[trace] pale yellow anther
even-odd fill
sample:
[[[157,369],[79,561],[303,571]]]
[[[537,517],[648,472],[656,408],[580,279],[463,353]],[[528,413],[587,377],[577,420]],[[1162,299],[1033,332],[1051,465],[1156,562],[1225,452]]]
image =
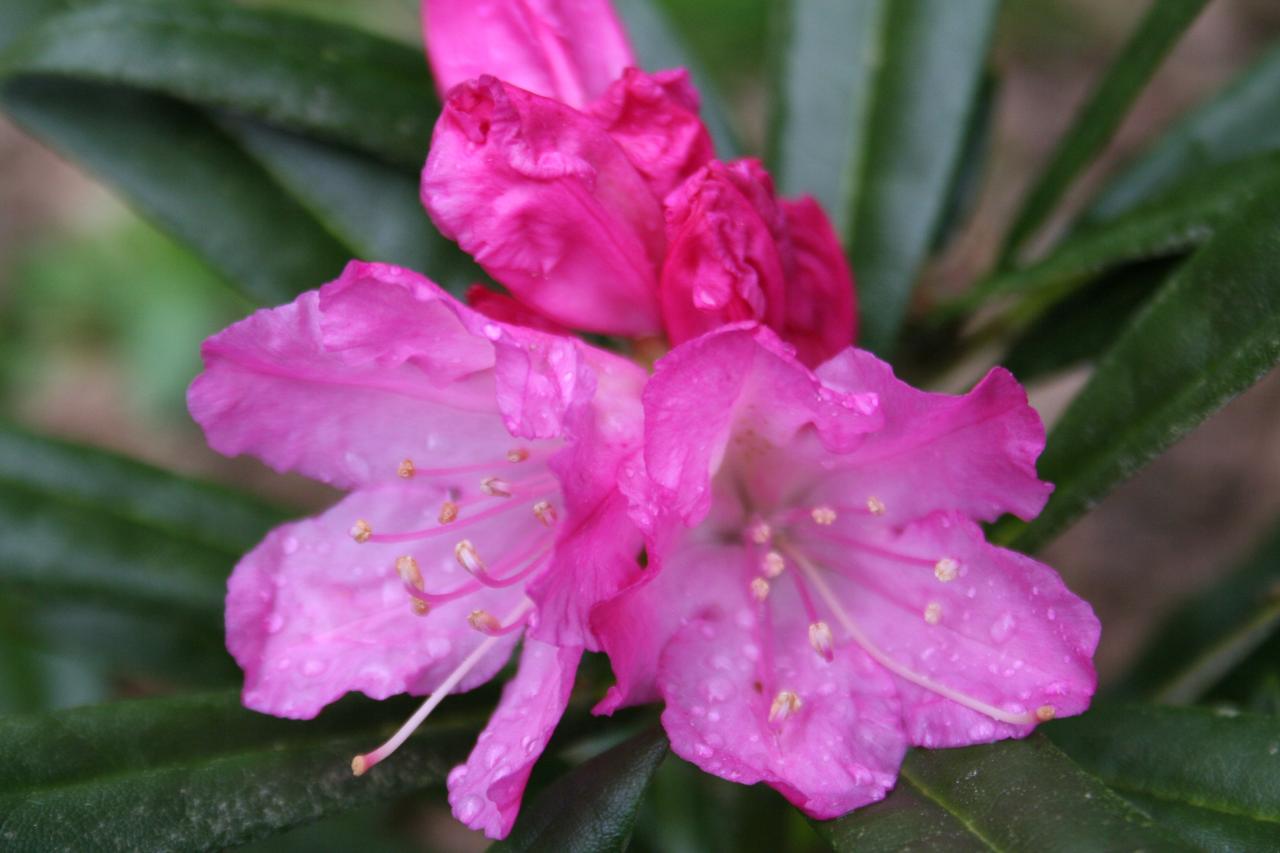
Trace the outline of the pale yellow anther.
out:
[[[923,614],[924,621],[931,625],[935,625],[940,622],[942,615],[942,605],[938,602],[934,601],[928,603],[924,609]]]
[[[506,459],[512,463],[519,463],[527,460],[530,455],[529,451],[525,448],[513,448],[507,452]]]
[[[511,497],[512,493],[510,484],[501,478],[492,475],[481,480],[480,486],[482,491],[487,495],[497,497]]]
[[[411,609],[414,614],[418,616],[426,616],[430,610],[429,604],[425,601],[415,598],[411,599]]]
[[[870,496],[867,500],[867,508],[873,515],[880,516],[884,514],[886,510],[885,504],[878,498],[874,496]]]
[[[489,612],[482,609],[478,609],[472,611],[467,618],[468,622],[472,628],[483,633],[492,634],[500,630],[502,626],[500,620]]]
[[[801,708],[803,703],[798,695],[790,690],[781,690],[776,695],[769,710],[768,719],[769,723],[781,722]]]
[[[455,547],[455,556],[460,565],[467,571],[472,574],[484,571],[486,567],[472,542],[465,539],[457,543]]]
[[[395,567],[402,580],[408,585],[420,591],[424,589],[424,583],[418,562],[410,555],[401,555],[396,560]]]
[[[815,507],[811,510],[811,516],[814,522],[820,525],[827,526],[832,525],[837,519],[837,513],[835,509],[829,506],[823,505]]]
[[[548,527],[554,526],[558,518],[557,512],[554,506],[549,501],[543,500],[534,504],[532,509],[534,514],[543,526]]]
[[[942,558],[935,563],[934,571],[935,577],[940,581],[945,583],[953,581],[957,577],[958,571],[958,564],[953,558]]]
[[[1036,717],[1039,722],[1047,722],[1053,719],[1056,715],[1056,710],[1054,706],[1045,704],[1037,708],[1035,713]]]
[[[833,660],[833,649],[834,639],[829,625],[824,621],[818,621],[810,624],[808,631],[810,644],[818,654],[828,661]]]
[[[770,585],[768,581],[763,578],[757,577],[750,582],[750,589],[753,596],[756,600],[762,602],[766,600],[770,593]]]
[[[358,543],[363,543],[368,541],[373,533],[371,525],[365,519],[358,519],[349,531],[352,538]]]
[[[457,504],[449,500],[445,500],[442,505],[438,517],[439,523],[443,525],[451,523],[457,519],[459,510]]]
[[[352,759],[351,764],[352,773],[356,776],[361,776],[367,771],[368,767],[365,757],[362,755],[358,755]]]
[[[772,537],[772,527],[766,522],[762,520],[754,523],[748,527],[747,532],[748,538],[756,544],[763,545],[768,543]]]
[[[770,579],[778,577],[786,568],[786,564],[782,555],[776,551],[769,551],[762,559],[761,568],[765,576]]]
[[[413,462],[410,458],[406,458],[400,462],[396,472],[400,478],[407,479],[413,477],[415,471],[415,467]]]

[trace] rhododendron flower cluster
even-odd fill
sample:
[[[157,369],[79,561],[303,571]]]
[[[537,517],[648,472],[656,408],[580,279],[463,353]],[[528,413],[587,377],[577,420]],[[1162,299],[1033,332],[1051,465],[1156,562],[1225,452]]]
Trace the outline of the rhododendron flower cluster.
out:
[[[255,454],[279,471],[296,471],[351,492],[327,513],[278,528],[239,563],[228,585],[227,646],[245,672],[244,704],[265,713],[307,719],[346,693],[428,695],[424,704],[387,743],[353,760],[358,775],[388,757],[447,695],[489,681],[521,644],[520,665],[469,759],[447,778],[454,815],[495,838],[510,832],[530,771],[567,706],[583,650],[606,651],[618,679],[596,712],[659,700],[674,751],[708,771],[739,782],[766,781],[812,816],[830,817],[885,796],[908,745],[951,746],[1025,735],[1040,721],[1084,710],[1093,691],[1097,619],[1046,565],[986,543],[978,523],[1008,512],[1032,518],[1050,493],[1034,472],[1044,430],[1013,377],[998,370],[961,398],[914,391],[872,355],[853,349],[853,282],[835,232],[813,200],[781,200],[757,161],[717,162],[685,71],[641,72],[612,10],[604,0],[425,2],[428,54],[446,100],[421,181],[430,216],[512,294],[473,289],[469,308],[420,275],[386,265],[352,262],[339,278],[283,307],[261,311],[210,339],[188,402],[214,449]],[[652,371],[573,337],[570,328],[641,339],[662,336],[674,347]]]

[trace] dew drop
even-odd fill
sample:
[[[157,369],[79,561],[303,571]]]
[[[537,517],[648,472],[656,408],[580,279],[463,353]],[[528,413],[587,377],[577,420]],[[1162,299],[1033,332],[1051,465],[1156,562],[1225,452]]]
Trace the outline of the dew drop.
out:
[[[998,643],[1002,643],[1008,640],[1012,634],[1016,624],[1013,615],[1007,612],[1000,616],[990,627],[990,635],[993,641]]]
[[[285,538],[282,544],[282,549],[286,555],[292,555],[298,551],[300,544],[297,538],[290,535],[289,537]]]
[[[268,621],[267,628],[268,633],[275,634],[279,632],[284,627],[284,615],[278,612],[273,612]]]
[[[317,659],[310,659],[304,662],[302,669],[303,674],[307,676],[316,676],[323,672],[328,667],[325,663]]]
[[[460,800],[457,805],[455,814],[461,822],[466,823],[470,821],[476,817],[482,809],[483,803],[479,796],[473,795],[469,795]]]

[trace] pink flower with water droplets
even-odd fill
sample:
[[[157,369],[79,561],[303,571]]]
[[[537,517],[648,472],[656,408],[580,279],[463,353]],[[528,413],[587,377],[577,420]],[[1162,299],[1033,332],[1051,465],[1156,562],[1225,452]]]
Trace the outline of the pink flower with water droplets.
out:
[[[662,358],[644,392],[646,477],[626,482],[636,519],[645,528],[650,566],[638,584],[597,608],[592,619],[618,678],[599,710],[662,699],[663,722],[675,752],[708,771],[742,783],[767,782],[811,816],[828,819],[883,797],[893,784],[908,746],[947,747],[1025,736],[1040,722],[1085,711],[1096,684],[1092,658],[1100,632],[1095,615],[1047,565],[987,543],[978,524],[1010,512],[1027,519],[1039,513],[1051,489],[1034,473],[1044,429],[1015,379],[998,368],[963,397],[920,392],[896,379],[887,365],[865,352],[848,348],[812,372],[768,329],[742,323],[697,337]]]
[[[229,581],[226,612],[227,646],[245,672],[244,704],[265,713],[306,720],[351,690],[379,699],[400,693],[431,694],[426,704],[387,744],[353,761],[360,774],[388,756],[448,693],[475,688],[499,672],[523,636],[520,668],[472,757],[450,776],[450,798],[459,819],[498,838],[511,828],[526,779],[565,707],[582,649],[598,647],[587,623],[590,607],[634,580],[640,540],[616,486],[616,468],[639,442],[639,389],[646,377],[638,367],[574,339],[503,323],[469,309],[415,273],[385,265],[351,263],[339,279],[282,307],[259,311],[204,343],[205,372],[191,386],[188,405],[214,448],[229,455],[251,452],[279,471],[295,471],[351,492],[331,509],[313,518],[282,525],[242,559]]]

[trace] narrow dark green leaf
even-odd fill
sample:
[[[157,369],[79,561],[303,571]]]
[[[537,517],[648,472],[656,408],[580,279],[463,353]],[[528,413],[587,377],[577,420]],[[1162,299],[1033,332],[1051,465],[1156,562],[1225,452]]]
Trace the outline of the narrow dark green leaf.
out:
[[[1007,741],[971,748],[911,752],[903,766],[899,785],[884,802],[818,825],[820,831],[837,851],[867,852],[908,850],[1044,850],[1067,851],[1187,849],[1068,758],[1040,734],[1020,741]]]
[[[286,13],[244,7],[219,0],[118,0],[96,3],[50,17],[18,40],[4,56],[5,73],[56,75],[126,85],[262,119],[268,123],[356,146],[410,168],[417,168],[425,158],[437,106],[422,54],[409,46],[354,29]]]
[[[791,0],[780,44],[780,80],[770,148],[780,187],[787,193],[812,192],[831,214],[850,254],[857,277],[862,345],[883,353],[892,347],[917,276],[942,217],[980,89],[988,45],[998,4],[993,0],[959,4],[945,0],[823,0]]]
[[[1112,706],[1096,708],[1083,717],[1061,721],[1048,729],[1053,740],[1090,771],[1126,797],[1133,796],[1135,802],[1172,829],[1182,831],[1210,850],[1272,850],[1280,835],[1280,718],[1258,715],[1218,713],[1208,709],[1149,706]]]
[[[650,779],[668,752],[666,735],[655,726],[589,760],[558,780],[525,805],[511,834],[505,841],[490,848],[495,851],[562,851],[566,853],[601,853],[623,849],[634,825],[642,797]]]
[[[1045,511],[1031,525],[1009,525],[1000,532],[1000,540],[1031,552],[1049,540],[1121,480],[1131,474],[1263,375],[1280,357],[1280,289],[1275,286],[1275,270],[1280,262],[1280,193],[1273,187],[1244,208],[1162,288],[1107,354],[1053,431],[1039,465],[1040,475],[1057,486]]]
[[[1164,702],[1179,703],[1200,701],[1230,670],[1261,646],[1268,638],[1280,632],[1280,530],[1275,531],[1254,556],[1215,585],[1190,597],[1155,633],[1134,668],[1119,685],[1125,695],[1150,695]]]
[[[199,110],[166,97],[73,80],[25,77],[8,82],[0,96],[5,110],[22,126],[114,187],[149,220],[192,249],[251,302],[276,305],[337,276],[351,253],[273,182],[272,177]]]
[[[461,707],[434,717],[431,726],[362,778],[351,775],[350,757],[378,742],[410,707],[399,700],[380,703],[356,700],[341,703],[313,722],[280,720],[243,710],[232,693],[124,702],[39,716],[0,718],[0,847],[25,850],[82,849],[87,839],[100,850],[201,850],[225,848],[356,806],[441,784],[451,764],[464,756],[480,723]]]
[[[1280,174],[1280,152],[1270,152],[1193,175],[1154,198],[1105,223],[1083,229],[1060,244],[1047,257],[1024,268],[998,275],[955,304],[950,312],[964,313],[984,300],[1007,295],[1026,297],[1047,295],[1052,299],[1061,298],[1099,273],[1126,263],[1184,253],[1206,242],[1245,205],[1276,184]]]
[[[1107,70],[1088,101],[1078,114],[1067,132],[1059,141],[1047,165],[1028,193],[1007,236],[1002,254],[1006,260],[1012,257],[1047,220],[1078,175],[1106,145],[1165,56],[1205,6],[1207,0],[1159,0],[1152,4],[1136,31]]]
[[[655,0],[615,0],[615,6],[623,19],[641,65],[649,71],[680,67],[688,68],[701,97],[701,116],[715,142],[717,155],[726,160],[740,155],[741,149],[732,118],[718,92],[714,82],[698,60],[687,47]]]
[[[1234,160],[1280,148],[1280,46],[1271,49],[1230,83],[1180,120],[1153,145],[1107,185],[1084,218],[1088,224],[1114,218],[1190,176]]]

